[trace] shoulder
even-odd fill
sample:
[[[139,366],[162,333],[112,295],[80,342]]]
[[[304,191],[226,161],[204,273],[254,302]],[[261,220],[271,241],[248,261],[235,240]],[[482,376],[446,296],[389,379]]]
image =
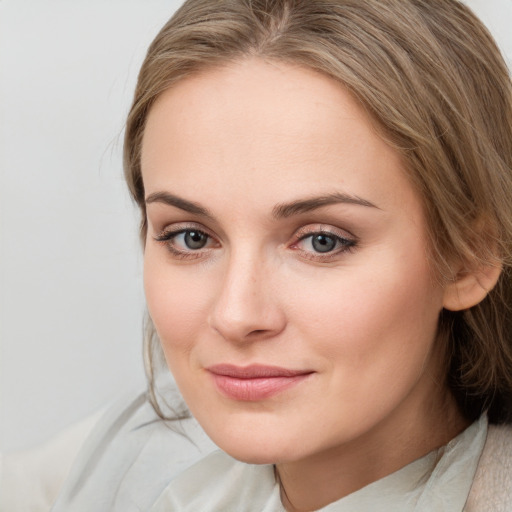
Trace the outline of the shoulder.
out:
[[[498,468],[512,470],[512,425],[489,425],[487,440],[482,457],[481,462],[496,469]],[[512,474],[507,476],[512,479]]]
[[[512,510],[512,425],[489,425],[487,439],[478,465],[476,474],[465,511],[470,512],[506,512]]]
[[[194,419],[189,419],[172,422],[164,422],[155,414],[144,393],[135,396],[131,395],[121,400],[109,409],[86,441],[52,510],[56,512],[73,511],[121,511],[126,512],[146,510],[173,478],[215,448]]]
[[[0,510],[13,512],[30,510],[31,512],[48,511],[64,482],[76,456],[81,446],[101,417],[102,412],[100,411],[67,428],[44,443],[34,448],[7,454],[0,458]]]

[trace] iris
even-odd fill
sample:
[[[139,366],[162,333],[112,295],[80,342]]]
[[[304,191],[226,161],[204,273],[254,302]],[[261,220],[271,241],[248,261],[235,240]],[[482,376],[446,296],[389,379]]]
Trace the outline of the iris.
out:
[[[208,239],[208,235],[199,231],[186,231],[184,237],[184,242],[188,249],[197,250],[203,248],[206,244]]]
[[[314,236],[313,235],[311,243],[314,250],[318,252],[323,253],[331,251],[335,248],[336,244],[336,238],[322,234],[318,234]]]

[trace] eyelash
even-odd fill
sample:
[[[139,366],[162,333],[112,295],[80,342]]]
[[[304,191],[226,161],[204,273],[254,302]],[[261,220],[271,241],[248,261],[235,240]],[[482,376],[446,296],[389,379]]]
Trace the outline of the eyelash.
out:
[[[334,259],[341,254],[352,252],[356,247],[358,242],[355,237],[351,238],[325,229],[311,229],[303,228],[294,235],[295,241],[288,246],[293,250],[302,251],[301,255],[304,259],[322,262],[327,262]],[[201,258],[211,247],[205,248],[183,250],[177,249],[173,242],[174,239],[180,235],[193,232],[207,237],[206,245],[209,240],[215,240],[215,238],[206,231],[193,226],[181,226],[175,229],[164,229],[161,233],[154,237],[154,240],[165,245],[167,249],[174,258],[182,260],[193,260]],[[315,236],[323,236],[334,240],[335,249],[327,251],[323,254],[319,252],[300,250],[297,246],[302,242]]]
[[[313,237],[318,236],[323,236],[334,240],[335,245],[335,249],[324,254],[320,252],[303,251],[302,257],[310,260],[326,262],[336,258],[342,254],[354,251],[357,245],[357,239],[348,237],[329,230],[321,229],[316,229],[310,230],[306,229],[303,231],[299,230],[297,234],[297,240],[290,247],[295,248],[299,243],[311,237],[313,244]]]
[[[194,226],[186,226],[173,229],[164,229],[161,233],[154,237],[154,240],[165,245],[168,250],[174,258],[182,260],[192,260],[197,259],[203,256],[204,252],[209,249],[200,250],[202,249],[194,250],[190,249],[187,251],[180,250],[175,247],[172,242],[178,235],[194,232],[205,236],[214,241],[214,237],[209,234],[205,230],[199,229]]]

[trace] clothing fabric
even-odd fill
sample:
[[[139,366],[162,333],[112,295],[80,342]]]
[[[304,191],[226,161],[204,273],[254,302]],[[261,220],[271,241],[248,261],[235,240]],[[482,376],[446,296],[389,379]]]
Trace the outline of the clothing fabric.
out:
[[[351,494],[321,509],[321,512],[372,512],[376,510],[394,512],[432,512],[454,512],[463,510],[486,438],[487,430],[487,418],[483,417],[445,447],[431,452],[398,471]],[[221,451],[216,451],[172,480],[150,511],[155,512],[178,511],[182,512],[205,511],[245,511],[286,512],[281,504],[279,487],[275,481],[272,465],[258,466],[240,463]]]
[[[272,466],[243,464],[216,448],[193,419],[177,421],[168,426],[157,418],[145,396],[141,395],[134,400],[124,401],[108,412],[90,436],[51,512],[141,512],[284,512]],[[508,427],[488,427],[485,415],[444,447],[432,452],[394,473],[321,509],[322,512],[367,512],[371,511],[416,512],[512,512],[512,477],[510,473],[512,457],[512,429]]]
[[[465,512],[512,512],[512,427],[507,425],[490,425],[486,443],[478,465],[472,488],[467,502]]]
[[[48,512],[55,500],[84,442],[101,419],[105,411],[101,410],[91,415],[63,430],[42,444],[32,448],[5,454],[0,454],[0,512]]]

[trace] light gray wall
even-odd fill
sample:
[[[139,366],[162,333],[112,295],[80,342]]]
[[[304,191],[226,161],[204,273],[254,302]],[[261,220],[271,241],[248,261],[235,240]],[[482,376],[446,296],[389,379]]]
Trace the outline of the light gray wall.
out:
[[[144,307],[141,280],[141,260],[136,231],[137,216],[125,190],[120,162],[122,128],[139,66],[148,43],[177,6],[179,0],[1,0],[0,5],[0,365],[0,447],[7,450],[30,446],[100,407],[127,388],[143,384],[141,353],[141,320]],[[512,0],[467,0],[492,29],[506,53],[512,58]]]
[[[148,44],[179,4],[179,0],[4,0],[0,2],[0,259],[0,370],[0,447],[8,450],[30,445],[102,406],[127,387],[144,384],[141,357],[143,299],[140,250],[137,237],[137,215],[125,189],[121,166],[122,130],[139,67]]]

